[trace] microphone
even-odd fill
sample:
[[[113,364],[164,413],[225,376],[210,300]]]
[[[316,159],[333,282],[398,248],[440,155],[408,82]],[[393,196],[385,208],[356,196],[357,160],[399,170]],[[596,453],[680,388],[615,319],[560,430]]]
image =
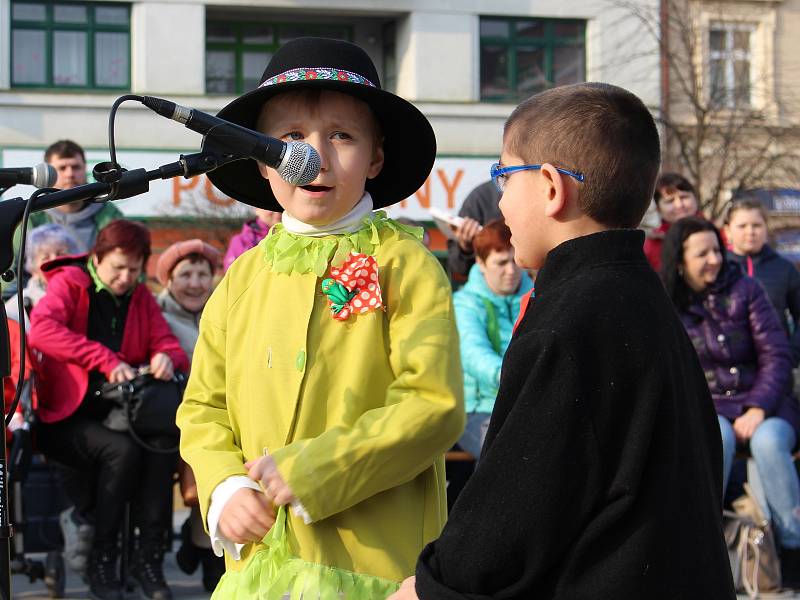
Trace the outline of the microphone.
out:
[[[317,177],[321,166],[321,160],[315,149],[305,142],[284,142],[195,109],[188,108],[157,97],[143,96],[141,102],[155,112],[183,124],[188,128],[205,136],[235,154],[242,155],[260,162],[277,171],[281,178],[293,185],[298,186],[309,184]]]
[[[0,169],[0,189],[5,189],[17,184],[23,184],[32,185],[37,188],[48,188],[53,186],[57,179],[57,173],[54,167],[46,163],[40,163],[34,167],[14,168],[4,168]]]

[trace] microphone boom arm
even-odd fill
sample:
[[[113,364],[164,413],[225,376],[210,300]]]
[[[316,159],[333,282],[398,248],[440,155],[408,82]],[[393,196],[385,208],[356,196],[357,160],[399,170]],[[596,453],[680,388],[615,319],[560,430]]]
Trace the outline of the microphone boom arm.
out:
[[[82,185],[70,189],[51,192],[35,198],[32,203],[31,212],[37,212],[78,201],[101,202],[124,199],[148,192],[150,181],[181,176],[187,179],[210,171],[227,162],[244,158],[239,156],[221,155],[216,149],[207,149],[202,152],[186,155],[181,155],[179,160],[148,171],[142,168],[129,171],[106,172],[108,179],[117,179],[112,183],[98,182]],[[14,232],[22,219],[27,199],[15,198],[0,202],[0,273],[4,273],[10,269],[13,261],[13,242]]]

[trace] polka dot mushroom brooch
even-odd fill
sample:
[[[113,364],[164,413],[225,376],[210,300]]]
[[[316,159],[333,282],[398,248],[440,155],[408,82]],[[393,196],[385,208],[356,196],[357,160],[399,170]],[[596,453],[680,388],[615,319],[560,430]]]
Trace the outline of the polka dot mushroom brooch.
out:
[[[340,321],[344,321],[354,314],[360,314],[379,309],[383,307],[378,275],[378,266],[374,257],[358,253],[351,253],[350,258],[340,267],[330,269],[330,277],[323,280],[321,284],[321,290],[327,297],[333,318]]]

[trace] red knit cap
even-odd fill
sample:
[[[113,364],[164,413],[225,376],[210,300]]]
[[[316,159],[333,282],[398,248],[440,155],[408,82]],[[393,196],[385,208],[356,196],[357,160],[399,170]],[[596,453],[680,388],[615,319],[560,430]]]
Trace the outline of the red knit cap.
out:
[[[172,244],[161,254],[157,262],[156,271],[157,278],[161,285],[166,286],[172,271],[177,264],[186,257],[191,254],[199,254],[208,260],[212,267],[212,272],[217,269],[221,259],[221,253],[214,247],[200,239],[191,239]]]

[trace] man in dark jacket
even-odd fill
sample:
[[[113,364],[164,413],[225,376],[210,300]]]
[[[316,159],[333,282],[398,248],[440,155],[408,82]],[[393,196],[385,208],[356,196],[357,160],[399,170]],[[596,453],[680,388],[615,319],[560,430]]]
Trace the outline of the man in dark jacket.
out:
[[[474,249],[472,243],[473,238],[484,224],[502,217],[498,206],[500,194],[492,181],[487,181],[475,187],[469,194],[462,205],[458,214],[465,219],[454,231],[455,240],[448,240],[448,271],[453,280],[466,281],[470,270],[476,261]]]
[[[94,244],[98,231],[112,221],[121,218],[122,214],[113,202],[95,203],[83,201],[78,201],[41,212],[32,213],[29,225],[30,229],[45,223],[56,223],[65,227],[79,244],[81,252],[88,252]],[[60,140],[49,146],[45,151],[44,160],[55,168],[58,175],[54,188],[64,190],[70,189],[86,184],[86,160],[83,148],[71,140]],[[14,243],[15,253],[19,243],[20,230],[16,229]]]
[[[642,252],[643,233],[634,231],[647,207],[660,161],[659,138],[652,117],[637,97],[615,86],[588,83],[551,89],[520,104],[506,123],[502,158],[492,173],[505,192],[499,205],[512,232],[517,261],[523,268],[540,268],[534,294],[511,342],[504,361],[499,392],[480,462],[454,507],[440,538],[423,549],[414,578],[405,581],[393,599],[638,599],[727,600],[735,597],[721,526],[721,439],[705,379],[691,344],[661,284]]]

